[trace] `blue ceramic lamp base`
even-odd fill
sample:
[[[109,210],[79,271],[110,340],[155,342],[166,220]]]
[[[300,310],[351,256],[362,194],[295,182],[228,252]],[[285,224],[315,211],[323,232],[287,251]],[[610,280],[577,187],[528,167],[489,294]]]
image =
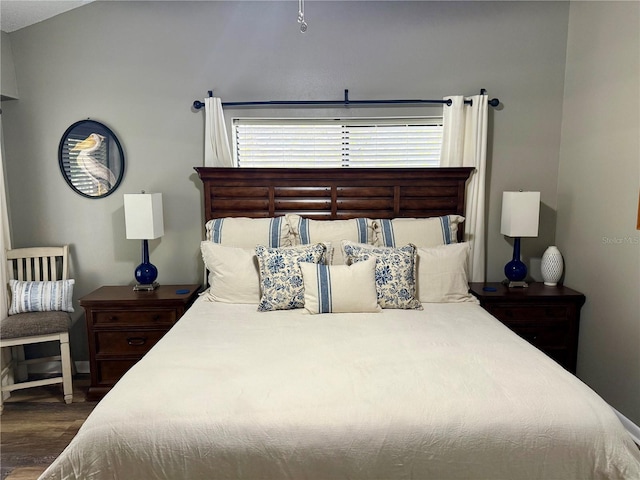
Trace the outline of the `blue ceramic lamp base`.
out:
[[[527,267],[520,259],[520,237],[516,237],[514,240],[514,251],[512,260],[505,265],[504,270],[505,275],[509,281],[508,285],[510,288],[515,287],[528,287],[528,284],[524,281],[527,275]]]
[[[138,283],[134,286],[134,290],[138,291],[141,290],[153,290],[160,285],[155,281],[158,275],[157,268],[149,262],[149,257],[148,240],[142,240],[142,263],[136,267],[134,274],[135,274],[135,278]]]

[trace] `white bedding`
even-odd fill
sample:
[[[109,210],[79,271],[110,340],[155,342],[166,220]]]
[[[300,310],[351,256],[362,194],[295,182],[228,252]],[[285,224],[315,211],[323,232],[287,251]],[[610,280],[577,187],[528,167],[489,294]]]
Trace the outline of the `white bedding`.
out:
[[[301,310],[257,313],[255,305],[233,305],[198,301],[165,337],[100,402],[67,449],[43,475],[42,479],[293,479],[297,480],[422,479],[640,479],[640,453],[608,405],[592,390],[474,304],[424,304],[424,311],[384,310],[380,313],[309,315]]]

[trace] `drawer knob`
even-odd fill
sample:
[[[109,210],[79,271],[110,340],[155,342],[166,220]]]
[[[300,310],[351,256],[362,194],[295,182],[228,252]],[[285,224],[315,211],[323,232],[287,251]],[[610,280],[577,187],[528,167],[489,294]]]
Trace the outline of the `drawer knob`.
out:
[[[146,342],[146,338],[144,337],[128,337],[127,340],[128,345],[133,346],[141,346],[145,344]]]

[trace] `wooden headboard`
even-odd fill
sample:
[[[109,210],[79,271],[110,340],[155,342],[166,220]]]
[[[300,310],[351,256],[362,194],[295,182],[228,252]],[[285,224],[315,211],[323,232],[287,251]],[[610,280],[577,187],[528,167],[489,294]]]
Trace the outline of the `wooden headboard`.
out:
[[[205,221],[221,217],[268,217],[294,213],[316,219],[344,219],[357,217],[380,218],[412,217],[420,218],[454,214],[464,215],[465,195],[465,186],[473,168],[400,168],[396,169],[334,168],[299,168],[295,169],[273,168],[224,168],[194,167],[204,184],[204,209]],[[460,227],[459,234],[461,241],[463,232]]]

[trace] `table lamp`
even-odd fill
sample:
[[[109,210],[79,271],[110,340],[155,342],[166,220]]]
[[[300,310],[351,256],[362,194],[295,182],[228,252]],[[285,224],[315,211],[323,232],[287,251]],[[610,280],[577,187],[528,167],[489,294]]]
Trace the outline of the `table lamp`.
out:
[[[162,193],[151,194],[143,192],[139,194],[124,194],[124,202],[126,235],[126,239],[142,239],[142,263],[135,268],[135,278],[138,283],[134,286],[134,290],[153,290],[159,286],[156,280],[158,273],[157,268],[149,262],[149,255],[148,240],[161,237],[164,233],[162,199]]]
[[[527,283],[524,281],[527,275],[527,267],[520,259],[520,237],[537,237],[539,225],[540,192],[503,192],[501,227],[501,233],[506,236],[514,238],[514,247],[512,260],[505,265],[504,272],[509,282],[509,287],[528,287]]]

